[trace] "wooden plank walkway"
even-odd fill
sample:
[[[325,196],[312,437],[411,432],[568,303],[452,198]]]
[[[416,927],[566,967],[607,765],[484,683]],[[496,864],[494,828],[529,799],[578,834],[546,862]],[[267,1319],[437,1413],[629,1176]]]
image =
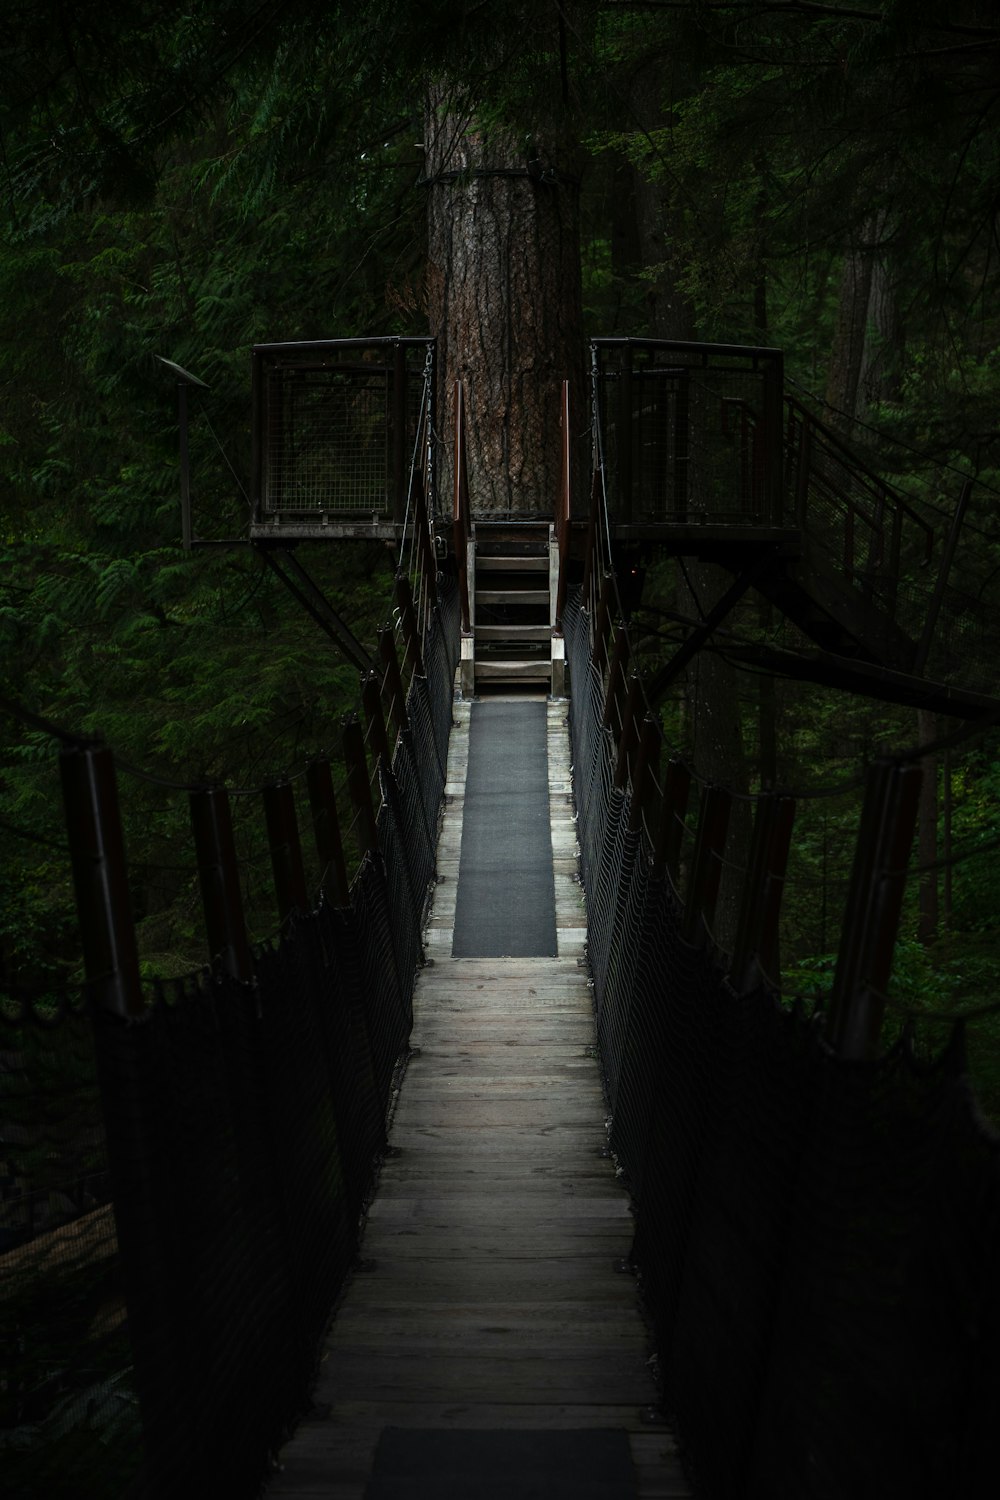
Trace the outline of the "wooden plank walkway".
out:
[[[459,861],[470,704],[456,701],[434,900],[424,941],[429,962],[417,978],[412,1057],[397,1102],[386,1160],[363,1238],[362,1266],[347,1288],[328,1337],[312,1419],[304,1423],[280,1455],[281,1468],[268,1486],[268,1500],[361,1500],[370,1474],[373,1452],[382,1427],[540,1429],[613,1427],[627,1430],[642,1498],[688,1496],[671,1436],[655,1418],[656,1391],[648,1362],[650,1349],[632,1278],[614,1268],[630,1249],[632,1228],[627,1199],[608,1156],[591,993],[584,957],[585,923],[570,779],[567,704],[548,703],[550,806],[556,886],[559,958],[453,959],[451,945]]]

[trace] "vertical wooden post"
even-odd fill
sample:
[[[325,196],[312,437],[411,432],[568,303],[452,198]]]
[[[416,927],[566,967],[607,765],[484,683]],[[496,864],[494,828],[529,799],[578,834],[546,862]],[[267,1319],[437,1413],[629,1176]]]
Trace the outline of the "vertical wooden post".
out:
[[[920,768],[880,759],[867,768],[865,792],[833,986],[826,1039],[842,1058],[869,1059],[877,1054],[905,886],[906,870],[913,839],[922,775]]]
[[[405,346],[397,341],[393,351],[391,411],[392,493],[392,512],[395,523],[401,526],[405,518],[407,495],[406,390],[407,371]]]
[[[652,860],[652,873],[654,878],[661,879],[666,872],[676,891],[679,887],[680,852],[682,845],[685,818],[690,795],[691,772],[679,757],[672,756],[667,767]]]
[[[731,794],[724,788],[714,784],[702,788],[697,832],[691,872],[686,891],[682,930],[685,940],[693,944],[701,939],[702,922],[710,931],[714,916],[721,878],[722,861],[732,802]]]
[[[382,706],[380,681],[377,673],[371,672],[363,675],[361,681],[361,695],[368,731],[368,742],[373,763],[377,766],[380,760],[386,771],[390,768],[391,760]]]
[[[355,812],[355,826],[359,852],[362,859],[369,853],[376,854],[378,845],[376,815],[373,803],[362,732],[355,715],[343,721],[343,748],[348,780],[348,789]]]
[[[592,480],[585,546],[582,597],[583,606],[588,612],[592,611],[591,593],[597,544],[598,517],[601,493],[601,474],[599,469],[595,468],[592,473]]]
[[[228,793],[223,786],[196,789],[188,795],[210,960],[212,964],[219,963],[224,972],[242,982],[249,983],[253,976],[252,962],[246,930]]]
[[[338,907],[348,906],[350,899],[350,892],[334,788],[329,760],[324,757],[312,761],[308,766],[306,776],[315,839],[321,874],[321,885],[328,890],[332,904]]]
[[[618,503],[615,520],[620,523],[628,523],[632,520],[633,482],[633,358],[631,345],[626,341],[623,345],[619,377],[618,410],[616,423],[618,478]]]
[[[293,788],[288,781],[266,785],[262,792],[279,922],[284,923],[294,911],[306,912],[309,905],[300,840],[295,810]]]
[[[408,730],[409,722],[406,707],[406,699],[396,649],[394,628],[388,623],[377,631],[379,655],[383,665],[385,677],[385,688],[388,694],[391,714],[397,733],[402,734]]]
[[[424,676],[420,635],[413,603],[409,580],[404,572],[400,570],[396,575],[395,584],[395,596],[400,613],[401,625],[406,646],[404,663],[415,675]]]
[[[592,656],[603,676],[607,668],[608,662],[607,646],[608,626],[614,578],[612,573],[606,573],[603,577],[600,596],[594,627],[594,634],[592,644]]]
[[[638,717],[642,704],[642,682],[636,674],[629,678],[621,720],[614,777],[614,783],[617,788],[624,789],[627,785],[631,776],[634,763],[636,741],[638,733],[636,726]]]
[[[612,654],[603,717],[603,726],[611,729],[616,736],[620,733],[624,707],[624,700],[627,682],[627,672],[630,655],[630,643],[627,629],[624,623],[619,623],[616,631],[614,648]]]
[[[135,933],[129,896],[124,845],[113,756],[105,744],[63,747],[58,760],[87,983],[94,1002],[122,1017],[141,1015],[143,1006]]]
[[[642,828],[645,813],[652,800],[653,786],[662,737],[660,727],[656,718],[647,713],[642,722],[632,788],[629,818],[629,831],[637,832]]]
[[[413,484],[414,522],[417,529],[418,546],[421,558],[428,606],[431,610],[437,603],[437,559],[435,554],[425,496],[422,470],[418,468],[414,471]]]
[[[733,988],[742,994],[751,989],[760,976],[776,985],[780,978],[776,963],[780,910],[795,810],[794,799],[774,793],[758,798],[729,977]]]

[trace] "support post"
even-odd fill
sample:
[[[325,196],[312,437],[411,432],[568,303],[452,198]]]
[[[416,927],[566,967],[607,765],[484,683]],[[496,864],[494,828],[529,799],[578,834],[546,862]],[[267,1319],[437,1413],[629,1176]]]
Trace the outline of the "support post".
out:
[[[702,937],[702,923],[710,931],[714,917],[721,879],[722,861],[732,802],[731,794],[721,786],[711,785],[702,788],[697,832],[691,872],[686,891],[682,931],[685,940],[693,945]]]
[[[283,924],[294,911],[306,912],[309,905],[300,840],[295,810],[293,788],[288,781],[267,785],[262,792],[279,922]]]
[[[652,799],[653,786],[662,737],[659,724],[654,716],[646,714],[642,722],[632,788],[629,818],[629,830],[636,833],[642,828],[646,811]]]
[[[393,489],[392,500],[393,519],[398,526],[404,523],[407,497],[406,488],[406,379],[407,375],[405,346],[398,341],[393,350],[391,424],[392,480]]]
[[[741,994],[749,991],[760,978],[777,987],[778,924],[795,810],[795,799],[773,793],[758,799],[729,977],[732,987]]]
[[[220,965],[223,971],[241,982],[249,983],[254,975],[245,922],[228,793],[223,786],[215,786],[192,791],[188,797],[197,860],[198,875],[205,921],[210,963]]]
[[[375,854],[378,848],[377,826],[362,732],[356,717],[352,716],[344,721],[343,732],[343,748],[348,780],[348,789],[355,812],[355,826],[359,853],[362,861],[368,853]]]
[[[617,451],[619,490],[617,511],[615,518],[619,523],[629,523],[632,518],[633,488],[633,358],[631,346],[627,341],[623,344],[619,383],[619,394],[617,420]]]
[[[350,892],[335,794],[329,760],[323,756],[309,763],[306,775],[314,833],[321,874],[321,886],[329,891],[332,904],[337,907],[346,907],[350,902]]]
[[[395,595],[400,614],[401,625],[406,646],[404,664],[415,675],[424,676],[420,635],[417,623],[409,580],[405,573],[401,570],[396,573],[395,584]]]
[[[840,942],[826,1037],[839,1056],[855,1060],[876,1057],[877,1053],[905,886],[906,870],[914,834],[922,775],[921,768],[881,759],[868,766],[862,811]]]
[[[122,1017],[138,1016],[144,1012],[136,942],[128,888],[125,853],[113,756],[108,746],[100,744],[63,747],[59,757],[61,785],[87,982],[92,1001]]]
[[[623,623],[619,623],[616,631],[615,642],[611,658],[607,690],[603,715],[603,725],[617,735],[620,731],[623,717],[627,673],[630,656],[630,643],[627,629]]]
[[[601,592],[594,627],[594,634],[592,644],[592,655],[603,677],[608,665],[607,641],[610,610],[614,579],[612,573],[606,573],[602,579]]]
[[[685,819],[690,796],[691,772],[679,757],[674,756],[668,761],[652,860],[652,876],[658,879],[668,874],[676,892],[679,888],[680,853],[682,845]]]
[[[396,650],[395,633],[391,623],[386,623],[377,633],[378,646],[380,659],[383,665],[385,690],[389,699],[389,710],[398,735],[407,732],[409,725],[405,694]]]
[[[627,786],[633,770],[636,741],[638,732],[636,727],[638,718],[642,705],[642,685],[640,679],[636,674],[629,678],[621,719],[620,735],[618,741],[614,785],[622,791]]]
[[[589,613],[592,609],[591,592],[597,543],[598,516],[601,490],[601,471],[595,467],[592,473],[591,495],[588,516],[585,546],[583,580],[581,597],[583,606]]]
[[[386,771],[390,768],[391,760],[384,716],[382,706],[380,681],[377,673],[368,673],[361,678],[361,695],[368,731],[368,742],[373,763],[377,766],[380,761]]]
[[[425,497],[422,470],[418,468],[414,471],[413,482],[414,523],[417,529],[418,547],[421,559],[428,610],[433,609],[437,603],[437,562],[430,530],[429,516]]]

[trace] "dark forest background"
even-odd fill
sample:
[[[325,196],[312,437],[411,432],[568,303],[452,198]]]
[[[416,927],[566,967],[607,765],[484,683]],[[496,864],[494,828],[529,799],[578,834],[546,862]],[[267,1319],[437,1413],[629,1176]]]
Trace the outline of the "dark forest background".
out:
[[[584,331],[780,346],[792,387],[942,529],[967,478],[974,482],[960,560],[964,587],[986,598],[1000,567],[1000,307],[1000,34],[993,5],[967,0],[847,4],[610,0],[376,3],[84,4],[5,4],[0,69],[0,456],[0,694],[75,731],[104,735],[122,761],[169,781],[206,777],[255,786],[333,742],[341,714],[356,702],[356,677],[249,549],[183,554],[179,544],[176,389],[155,356],[175,360],[209,384],[192,429],[197,512],[202,535],[239,535],[247,525],[250,347],[257,341],[429,332],[425,140],[428,104],[474,110],[476,128],[524,163],[555,138],[578,183]],[[733,779],[809,790],[845,782],[844,795],[805,803],[798,823],[782,950],[789,993],[828,983],[858,813],[857,777],[866,758],[947,732],[948,721],[817,687],[762,678],[704,653],[664,715],[670,737],[697,758],[695,699],[713,691],[739,707]],[[950,849],[985,852],[912,882],[894,981],[893,1026],[908,1011],[934,1018],[992,1001],[1000,971],[998,942],[1000,755],[990,734],[931,769],[922,817],[922,862]],[[52,736],[5,713],[0,754],[0,955],[7,984],[37,988],[79,978],[79,954]],[[178,974],[204,959],[185,798],[149,780],[123,779],[134,906],[146,974]],[[314,548],[309,561],[362,640],[386,617],[393,559],[385,548],[356,544]],[[254,937],[273,926],[263,829],[240,826]],[[987,1015],[973,1027],[973,1059],[984,1103],[1000,1104],[999,1024]],[[738,625],[747,638],[782,639],[765,608],[747,606]],[[667,564],[651,567],[647,598],[671,605],[681,585]],[[670,647],[650,631],[642,645],[651,664]],[[942,1023],[928,1018],[920,1034],[934,1046]]]

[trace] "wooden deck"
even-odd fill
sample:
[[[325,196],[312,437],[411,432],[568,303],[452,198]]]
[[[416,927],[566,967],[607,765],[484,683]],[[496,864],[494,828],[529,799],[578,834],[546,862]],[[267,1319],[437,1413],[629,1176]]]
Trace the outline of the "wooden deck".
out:
[[[439,843],[439,877],[426,936],[427,965],[417,979],[412,1058],[400,1091],[385,1165],[361,1246],[362,1266],[347,1288],[327,1342],[313,1414],[281,1452],[281,1469],[268,1486],[268,1500],[361,1500],[381,1428],[624,1428],[629,1434],[641,1497],[689,1496],[668,1430],[658,1421],[649,1345],[632,1277],[615,1268],[631,1247],[629,1203],[606,1153],[604,1106],[596,1057],[592,997],[584,956],[585,920],[573,815],[565,702],[548,703],[550,798],[560,957],[456,960],[450,956],[460,844],[470,705],[458,702],[450,752],[445,815]]]

